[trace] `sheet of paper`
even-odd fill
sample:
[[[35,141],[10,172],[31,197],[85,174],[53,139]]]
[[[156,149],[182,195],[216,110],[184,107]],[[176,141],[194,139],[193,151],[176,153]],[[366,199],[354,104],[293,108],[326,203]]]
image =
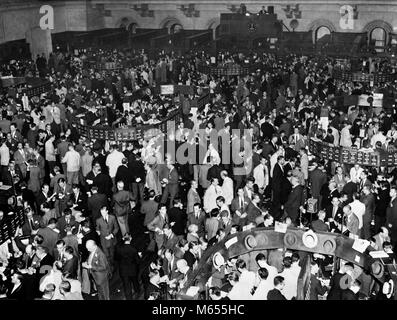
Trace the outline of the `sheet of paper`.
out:
[[[352,247],[355,250],[361,253],[363,253],[370,244],[371,243],[367,240],[361,239],[355,239],[355,240]]]
[[[379,251],[373,251],[369,252],[369,255],[373,258],[388,258],[389,256],[385,251],[381,250]]]
[[[225,246],[227,249],[232,245],[238,242],[238,241],[237,237],[234,237],[232,238],[226,242],[225,241]]]
[[[275,231],[278,232],[282,233],[286,233],[287,229],[287,224],[278,222],[276,220],[275,225]]]
[[[189,288],[186,293],[186,295],[194,297],[192,296],[194,296],[198,293],[199,289],[200,288],[196,286],[193,286],[189,287]]]

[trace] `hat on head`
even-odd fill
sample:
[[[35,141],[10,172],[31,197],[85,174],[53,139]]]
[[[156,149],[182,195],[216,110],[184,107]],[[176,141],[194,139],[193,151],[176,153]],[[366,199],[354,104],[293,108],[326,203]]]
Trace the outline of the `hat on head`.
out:
[[[382,293],[385,294],[388,299],[390,299],[394,294],[394,282],[391,278],[389,281],[385,282],[384,283],[382,289]]]
[[[212,260],[213,262],[213,266],[218,269],[225,264],[225,260],[223,256],[218,252],[216,252],[213,256]]]

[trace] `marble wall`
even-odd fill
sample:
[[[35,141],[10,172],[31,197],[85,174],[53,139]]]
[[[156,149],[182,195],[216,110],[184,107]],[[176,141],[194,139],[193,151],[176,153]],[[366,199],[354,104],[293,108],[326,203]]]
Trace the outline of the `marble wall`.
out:
[[[203,29],[214,28],[218,26],[220,13],[229,13],[238,8],[242,1],[220,1],[198,0],[188,3],[184,1],[170,0],[155,0],[137,1],[115,0],[78,0],[74,1],[55,1],[46,2],[54,7],[54,32],[73,31],[88,31],[98,29],[119,27],[122,21],[133,23],[142,28],[157,28],[170,27],[175,24],[179,24],[185,29]],[[290,27],[292,19],[298,21],[297,31],[317,30],[319,26],[327,26],[331,31],[348,32],[355,32],[370,31],[375,27],[382,27],[388,32],[397,33],[397,1],[370,0],[350,1],[341,0],[337,1],[332,0],[326,1],[313,0],[299,1],[245,1],[248,11],[257,13],[264,4],[274,6],[274,11],[287,27]],[[39,9],[41,4],[37,1],[20,1],[16,2],[0,3],[0,43],[25,38],[26,31],[38,26],[40,17]],[[354,10],[351,15],[350,29],[344,29],[340,24],[341,15],[340,11],[342,5],[350,5]]]

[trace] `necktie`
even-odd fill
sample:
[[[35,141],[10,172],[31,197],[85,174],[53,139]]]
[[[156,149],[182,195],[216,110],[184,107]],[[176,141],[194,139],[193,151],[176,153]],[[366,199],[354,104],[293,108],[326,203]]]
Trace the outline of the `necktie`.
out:
[[[309,278],[308,286],[305,297],[305,300],[310,300],[311,284],[311,275]]]
[[[242,210],[244,202],[242,198],[240,196],[240,207]]]
[[[106,224],[108,224],[108,218],[107,217],[103,220],[105,220]]]
[[[33,230],[33,219],[29,219],[31,229]]]

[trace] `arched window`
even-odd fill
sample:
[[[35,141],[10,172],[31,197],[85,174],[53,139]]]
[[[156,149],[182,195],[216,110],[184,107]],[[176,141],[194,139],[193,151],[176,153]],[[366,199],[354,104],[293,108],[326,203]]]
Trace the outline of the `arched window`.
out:
[[[324,26],[320,26],[316,31],[315,36],[315,41],[316,43],[322,38],[327,35],[330,35],[331,33],[330,29],[328,27]]]
[[[386,44],[386,32],[383,28],[377,27],[370,32],[370,42],[374,44],[375,46],[375,50],[378,52],[384,52],[384,51]]]

